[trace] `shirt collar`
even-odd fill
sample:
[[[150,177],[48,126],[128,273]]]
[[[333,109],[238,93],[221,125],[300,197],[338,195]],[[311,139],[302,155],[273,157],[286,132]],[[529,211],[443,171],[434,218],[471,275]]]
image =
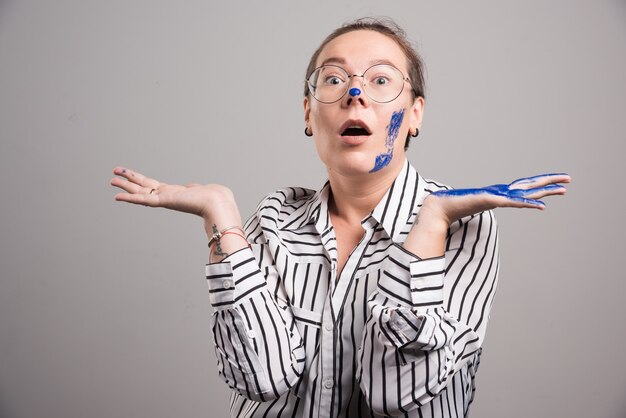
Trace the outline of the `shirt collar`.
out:
[[[399,239],[400,235],[408,226],[412,225],[414,217],[417,213],[427,193],[424,189],[425,182],[409,162],[406,158],[402,169],[384,196],[369,216],[365,218],[363,222],[367,222],[369,218],[373,218],[381,225],[388,235],[395,242],[401,242],[405,239]]]
[[[372,219],[382,226],[392,240],[398,242],[399,235],[405,230],[407,226],[412,224],[413,219],[427,194],[424,181],[406,158],[403,167],[394,181],[381,200],[370,214],[361,222],[365,224]],[[317,230],[321,234],[331,227],[328,209],[328,201],[330,186],[328,180],[321,190],[312,195],[308,201],[285,218],[279,226],[280,229],[291,230],[297,230],[309,224],[315,224]]]
[[[330,189],[330,183],[327,181],[321,189],[313,194],[300,206],[281,221],[279,223],[278,228],[284,230],[297,230],[309,224],[325,223],[325,228],[330,227],[330,220],[328,212],[328,197]]]

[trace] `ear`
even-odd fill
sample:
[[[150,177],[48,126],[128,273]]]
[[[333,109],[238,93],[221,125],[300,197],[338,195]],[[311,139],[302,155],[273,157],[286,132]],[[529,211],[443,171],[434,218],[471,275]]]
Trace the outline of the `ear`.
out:
[[[425,104],[424,98],[420,96],[415,98],[413,105],[411,107],[410,129],[410,133],[416,129],[421,129],[421,127],[423,116]]]
[[[310,106],[310,102],[308,97],[305,97],[304,100],[303,104],[304,106],[304,117],[305,125],[308,126],[309,126],[310,111],[311,111]]]

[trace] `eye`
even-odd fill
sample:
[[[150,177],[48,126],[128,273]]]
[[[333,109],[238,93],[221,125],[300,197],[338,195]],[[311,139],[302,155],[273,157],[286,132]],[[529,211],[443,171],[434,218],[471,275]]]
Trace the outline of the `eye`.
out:
[[[338,76],[335,75],[331,76],[327,76],[324,80],[324,84],[334,86],[339,85],[343,83],[343,79],[342,79]]]
[[[382,76],[378,76],[374,78],[373,83],[377,85],[385,85],[389,83],[389,79],[386,77]]]

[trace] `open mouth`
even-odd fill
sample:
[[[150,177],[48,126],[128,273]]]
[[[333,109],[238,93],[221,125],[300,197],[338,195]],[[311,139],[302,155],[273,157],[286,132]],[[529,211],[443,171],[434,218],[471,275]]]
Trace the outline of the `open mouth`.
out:
[[[343,125],[341,132],[341,136],[352,136],[350,137],[359,136],[370,136],[371,132],[365,123],[361,121],[348,121]]]
[[[341,135],[344,136],[367,136],[371,135],[365,128],[359,127],[351,127],[344,130]]]

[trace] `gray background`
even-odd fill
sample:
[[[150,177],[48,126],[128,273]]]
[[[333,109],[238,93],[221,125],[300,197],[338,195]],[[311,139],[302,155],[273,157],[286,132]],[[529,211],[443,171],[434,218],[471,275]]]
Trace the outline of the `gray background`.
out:
[[[266,193],[289,184],[320,188],[326,175],[310,140],[304,138],[301,89],[307,59],[328,32],[347,20],[364,15],[389,15],[405,27],[425,58],[428,71],[427,109],[422,133],[409,152],[409,158],[422,174],[458,187],[478,186],[548,171],[567,171],[575,179],[566,198],[550,199],[546,212],[498,210],[501,238],[501,277],[479,375],[472,417],[626,417],[626,391],[623,247],[625,198],[623,193],[626,80],[626,4],[622,1],[499,1],[443,2],[409,1],[212,3],[205,1],[0,1],[0,269],[0,417],[226,417],[228,388],[218,379],[209,329],[210,308],[203,276],[207,249],[200,218],[116,203],[109,182],[114,165],[126,165],[167,182],[217,182],[232,187],[246,218]]]

